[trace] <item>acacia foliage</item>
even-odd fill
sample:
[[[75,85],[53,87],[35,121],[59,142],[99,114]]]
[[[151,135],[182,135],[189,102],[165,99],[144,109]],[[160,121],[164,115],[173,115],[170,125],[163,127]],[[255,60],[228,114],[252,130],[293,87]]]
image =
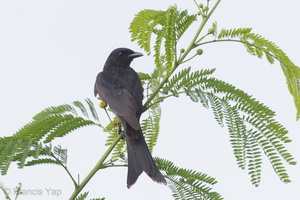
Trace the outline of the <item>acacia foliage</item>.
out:
[[[184,94],[189,97],[191,101],[199,103],[206,108],[212,111],[217,124],[228,129],[230,137],[230,142],[238,167],[247,170],[254,185],[258,186],[261,179],[262,156],[266,155],[275,172],[283,182],[290,182],[284,163],[295,165],[296,161],[283,144],[290,142],[287,129],[275,120],[275,112],[244,91],[232,85],[213,76],[216,69],[200,69],[193,67],[186,67],[179,71],[177,67],[202,54],[203,50],[198,48],[205,45],[220,42],[241,42],[250,54],[260,58],[265,57],[272,65],[277,59],[287,80],[288,89],[293,96],[297,110],[297,120],[300,115],[300,100],[299,90],[300,70],[278,46],[259,35],[252,32],[251,28],[222,29],[218,34],[217,23],[213,23],[206,33],[203,33],[204,27],[220,0],[210,8],[198,5],[199,13],[189,14],[187,10],[181,10],[174,6],[169,7],[166,11],[148,9],[140,11],[135,17],[130,25],[131,39],[149,54],[153,53],[155,67],[152,73],[138,73],[145,91],[144,117],[141,124],[150,152],[155,147],[160,131],[161,102],[172,97],[179,97]],[[0,168],[2,175],[6,174],[12,162],[16,162],[20,168],[42,164],[53,164],[62,166],[70,176],[75,186],[75,192],[80,184],[76,182],[67,167],[67,150],[59,146],[52,147],[52,142],[56,139],[71,134],[74,130],[88,126],[97,126],[108,135],[105,144],[110,148],[109,156],[97,170],[117,166],[127,166],[125,140],[120,139],[119,120],[111,117],[110,109],[103,108],[110,121],[105,125],[99,121],[98,110],[90,99],[86,99],[85,102],[75,101],[70,104],[49,107],[34,116],[32,120],[11,137],[0,138]],[[170,188],[175,199],[208,199],[215,200],[224,198],[218,193],[212,190],[212,186],[217,183],[216,179],[204,173],[193,170],[178,167],[171,161],[161,158],[156,158],[155,160],[167,179]],[[199,27],[187,48],[178,48],[178,42],[192,23],[198,23],[200,18]],[[87,198],[89,192],[84,192],[77,196],[78,200]]]
[[[179,11],[176,6],[171,6],[166,11],[144,10],[138,13],[132,22],[130,28],[132,36],[132,40],[137,42],[147,53],[151,54],[151,40],[155,39],[153,47],[155,60],[154,61],[161,76],[157,84],[158,86],[156,96],[159,96],[158,100],[151,99],[152,103],[148,99],[147,103],[151,105],[156,103],[171,96],[178,97],[181,93],[189,96],[192,101],[199,102],[206,108],[211,109],[218,124],[222,126],[226,126],[230,135],[230,140],[234,155],[238,166],[243,169],[247,169],[251,177],[251,182],[258,187],[261,177],[262,153],[267,156],[276,173],[283,182],[291,182],[284,166],[284,162],[293,165],[297,164],[295,160],[285,147],[284,143],[292,142],[287,135],[288,131],[285,127],[275,120],[275,112],[244,91],[235,87],[231,84],[212,76],[216,69],[210,69],[192,70],[192,67],[185,68],[180,71],[176,70],[178,66],[192,59],[197,55],[202,55],[203,49],[198,49],[195,55],[187,58],[193,49],[209,44],[217,42],[239,42],[245,45],[247,51],[261,59],[264,55],[272,65],[278,59],[286,77],[289,90],[294,97],[296,107],[299,111],[300,100],[299,102],[299,68],[291,62],[291,61],[281,49],[272,42],[257,34],[251,32],[251,28],[222,29],[219,34],[217,30],[217,25],[215,22],[207,33],[202,35],[198,31],[187,49],[177,47],[180,38],[191,24],[196,21],[198,15],[190,15],[186,11]],[[209,14],[207,10],[199,9],[202,14],[202,22],[208,18]],[[299,112],[296,117],[299,118]]]

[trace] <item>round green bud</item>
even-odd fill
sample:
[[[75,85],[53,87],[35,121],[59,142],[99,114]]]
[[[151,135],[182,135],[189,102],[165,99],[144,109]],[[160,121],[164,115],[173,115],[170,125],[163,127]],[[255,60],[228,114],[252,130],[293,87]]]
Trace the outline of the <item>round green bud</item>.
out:
[[[203,9],[204,12],[209,10],[208,6],[205,6]]]
[[[102,108],[106,108],[107,107],[107,103],[104,101],[100,101],[99,106]]]
[[[113,121],[112,120],[112,124],[115,128],[116,127],[118,126],[120,122],[119,118],[115,117]]]
[[[184,47],[183,49],[182,47],[180,50],[180,53],[184,53],[185,51]]]
[[[198,54],[196,55],[202,55],[203,54],[203,50],[201,49],[197,49],[196,53]]]
[[[200,4],[198,5],[200,9],[203,8],[203,4]]]

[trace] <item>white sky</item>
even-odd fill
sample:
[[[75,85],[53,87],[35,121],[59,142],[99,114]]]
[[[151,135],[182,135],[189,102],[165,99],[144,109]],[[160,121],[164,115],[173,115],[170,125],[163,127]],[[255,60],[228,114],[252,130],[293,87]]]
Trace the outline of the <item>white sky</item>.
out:
[[[192,14],[196,9],[192,0],[165,0],[139,1],[135,0],[119,1],[98,1],[94,0],[82,1],[74,0],[70,1],[54,0],[50,1],[32,0],[20,1],[22,0],[9,1],[1,0],[0,5],[0,93],[0,136],[9,136],[30,121],[31,117],[46,107],[90,98],[96,101],[93,95],[93,87],[96,75],[100,71],[108,55],[114,48],[123,46],[142,52],[135,43],[130,42],[129,24],[137,12],[143,9],[159,9],[164,10],[175,3],[182,9],[189,9]],[[177,166],[198,170],[216,178],[219,182],[213,189],[223,195],[226,200],[238,200],[269,199],[276,200],[297,198],[300,184],[300,166],[286,166],[293,183],[287,184],[281,182],[268,162],[264,162],[261,183],[258,188],[251,185],[248,174],[237,167],[230,145],[227,129],[219,127],[213,118],[212,112],[203,108],[200,104],[193,103],[184,98],[167,100],[162,105],[162,116],[160,137],[153,155],[173,161]],[[292,99],[288,92],[279,64],[269,65],[265,59],[261,60],[247,54],[242,45],[226,43],[203,46],[204,54],[191,64],[194,69],[209,68],[217,68],[216,76],[233,84],[251,94],[277,112],[277,120],[287,127],[292,143],[285,145],[299,162],[299,122],[295,122],[295,110]],[[261,34],[281,47],[294,62],[299,65],[300,30],[298,26],[300,1],[285,1],[273,0],[253,1],[222,1],[208,25],[217,20],[219,28],[252,27],[254,32]],[[142,175],[129,191],[126,187],[127,168],[116,168],[99,171],[83,191],[90,191],[90,198],[103,197],[110,199],[150,200],[155,199],[172,200],[169,188],[152,182],[146,175]],[[68,199],[73,191],[72,183],[63,170],[56,166],[37,166],[19,170],[14,163],[6,176],[1,176],[0,180],[8,188],[12,189],[19,182],[23,182],[23,189],[43,191],[43,195],[23,195],[19,200],[52,199]],[[88,127],[72,133],[61,139],[56,140],[54,144],[60,144],[69,150],[68,166],[73,174],[80,174],[81,181],[95,164],[106,149],[103,145],[106,135],[95,127]],[[153,61],[151,57],[144,56],[135,60],[131,65],[136,71],[149,72],[153,70]],[[193,34],[188,34],[183,41],[189,41]],[[193,26],[189,33],[193,33],[198,26]],[[54,196],[53,190],[62,193],[58,196]],[[188,45],[182,42],[180,48]],[[0,199],[4,198],[0,191]]]

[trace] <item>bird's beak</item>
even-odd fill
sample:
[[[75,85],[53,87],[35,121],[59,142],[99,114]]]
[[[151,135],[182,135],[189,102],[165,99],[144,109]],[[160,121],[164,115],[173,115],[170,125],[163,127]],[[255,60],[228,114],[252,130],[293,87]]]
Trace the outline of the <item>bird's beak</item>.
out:
[[[127,56],[131,58],[135,58],[143,56],[143,54],[138,52],[135,52]]]

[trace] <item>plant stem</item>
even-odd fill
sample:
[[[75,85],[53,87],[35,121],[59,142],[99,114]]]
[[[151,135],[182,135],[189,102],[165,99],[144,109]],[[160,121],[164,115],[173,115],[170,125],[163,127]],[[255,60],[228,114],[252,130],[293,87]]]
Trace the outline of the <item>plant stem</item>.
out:
[[[236,39],[232,39],[228,38],[230,39],[223,39],[207,41],[202,43],[197,44],[197,46],[206,45],[206,44],[222,42],[235,42],[249,45],[261,50],[262,51],[266,54],[267,54],[272,57],[283,65],[287,67],[285,63],[284,64],[284,60],[283,62],[280,57],[276,56],[265,49],[261,48],[261,47],[249,42],[241,40]]]
[[[82,182],[75,188],[75,190],[71,196],[69,200],[74,200],[81,191],[90,180],[95,174],[99,169],[103,168],[103,166],[102,166],[105,160],[111,152],[122,137],[121,133],[120,135],[117,136],[113,142],[106,151],[95,166]]]
[[[172,69],[172,71],[163,78],[159,85],[152,93],[143,106],[143,112],[145,112],[149,107],[149,105],[150,103],[157,94],[159,91],[168,80],[169,78],[177,68],[182,63],[184,59],[189,53],[192,49],[196,47],[196,41],[204,27],[210,17],[217,7],[221,0],[218,0],[215,4],[210,11],[207,16],[202,16],[202,21],[197,31],[190,44],[186,50],[180,57],[177,61],[174,62]]]
[[[75,187],[77,187],[78,186],[75,180],[70,172],[66,166],[53,154],[51,156],[57,161],[60,163],[60,164],[64,169],[67,173],[71,179]]]
[[[0,185],[0,189],[2,190],[4,194],[6,199],[11,200],[11,199],[8,194],[6,190],[5,191],[4,186]]]
[[[217,7],[218,5],[221,1],[222,0],[218,0],[210,11],[207,16],[202,16],[202,21],[197,31],[190,44],[186,50],[178,60],[178,65],[182,63],[185,57],[189,54],[192,49],[196,47],[196,41],[198,38],[200,34],[210,17]]]
[[[104,108],[105,111],[108,118],[109,118],[110,122],[112,122],[112,121],[108,112],[106,108]]]

